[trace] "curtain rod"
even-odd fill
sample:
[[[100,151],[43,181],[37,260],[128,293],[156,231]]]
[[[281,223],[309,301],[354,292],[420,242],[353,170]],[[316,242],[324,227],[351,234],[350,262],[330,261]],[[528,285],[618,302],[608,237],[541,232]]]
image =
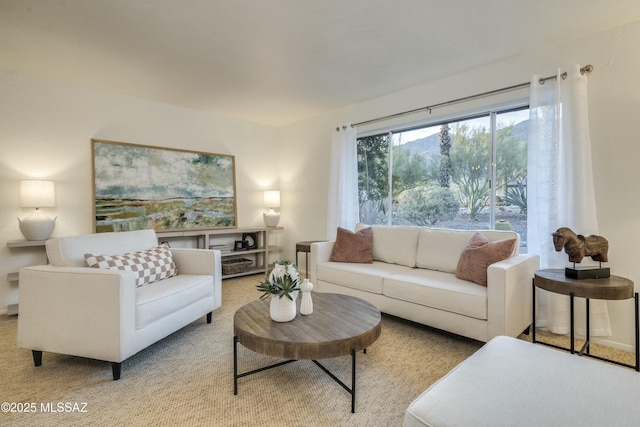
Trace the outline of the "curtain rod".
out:
[[[432,109],[438,108],[484,97],[514,90],[530,86],[530,82],[518,84],[474,95],[464,97],[444,102],[411,110],[384,116],[352,124],[351,127],[359,126],[376,122],[395,118],[424,111],[429,111],[429,114]],[[590,73],[594,67],[590,64],[580,68],[580,74]],[[555,75],[538,79],[541,85],[548,80],[557,79],[556,75]],[[565,72],[559,76],[563,79],[567,78],[567,73]],[[339,131],[341,127],[337,127],[336,130]]]

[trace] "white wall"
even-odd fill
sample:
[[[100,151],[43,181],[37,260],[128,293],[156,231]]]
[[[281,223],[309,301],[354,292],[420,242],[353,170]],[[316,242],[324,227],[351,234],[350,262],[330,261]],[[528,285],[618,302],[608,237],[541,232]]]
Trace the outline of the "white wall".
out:
[[[22,239],[16,217],[28,214],[30,210],[20,208],[18,195],[19,179],[42,178],[56,181],[56,207],[42,210],[58,218],[53,237],[93,232],[92,211],[93,191],[92,187],[91,138],[234,155],[236,168],[238,226],[263,226],[262,189],[278,187],[278,177],[276,163],[277,129],[271,127],[230,118],[214,116],[205,112],[141,100],[129,97],[84,89],[25,76],[0,72],[0,228],[3,238],[0,247],[0,314],[9,305],[18,302],[18,285],[6,281],[7,274],[18,270],[22,266],[45,262],[43,251],[34,249],[7,249],[5,241]]]
[[[532,74],[553,75],[558,67],[566,67],[576,63],[583,65],[592,64],[595,70],[589,75],[589,100],[596,192],[600,233],[610,241],[609,266],[614,274],[630,278],[640,284],[640,198],[636,197],[636,187],[640,180],[640,169],[637,164],[640,154],[638,117],[640,104],[640,22],[547,48],[539,49],[517,57],[410,89],[341,109],[318,118],[279,129],[278,141],[280,153],[295,153],[298,157],[294,170],[287,171],[281,164],[281,187],[285,192],[282,211],[286,218],[288,249],[292,258],[295,241],[325,238],[329,151],[332,127],[370,119],[529,81]],[[633,348],[633,305],[629,300],[622,302],[608,302],[614,335],[609,340],[618,347]],[[448,113],[448,110],[434,110],[431,117]],[[406,120],[417,120],[427,118],[425,113]],[[463,110],[472,105],[458,105],[456,109]]]

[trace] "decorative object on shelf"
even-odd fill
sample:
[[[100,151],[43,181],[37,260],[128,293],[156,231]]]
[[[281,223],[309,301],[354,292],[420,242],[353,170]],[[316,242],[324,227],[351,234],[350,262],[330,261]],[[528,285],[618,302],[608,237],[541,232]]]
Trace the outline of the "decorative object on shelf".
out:
[[[234,244],[234,251],[243,251],[249,249],[248,246],[248,242],[245,240],[241,240],[239,241],[235,241]]]
[[[243,258],[232,258],[221,261],[222,271],[223,275],[228,275],[242,273],[248,270],[251,265],[252,265],[253,261],[249,259]]]
[[[280,213],[275,211],[275,208],[280,208],[280,191],[264,191],[264,207],[269,208],[269,210],[267,213],[263,213],[263,218],[264,222],[267,227],[276,227],[279,221]]]
[[[300,275],[296,264],[289,260],[277,261],[269,265],[269,268],[265,276],[265,280],[257,285],[256,288],[263,293],[259,299],[263,300],[271,296],[270,309],[270,315],[272,319],[277,322],[285,322],[293,320],[296,315],[296,308],[295,301],[300,290]]]
[[[258,245],[257,240],[258,240],[256,232],[251,232],[247,233],[243,233],[242,236],[242,240],[247,242],[247,248],[248,250],[257,249]]]
[[[562,227],[552,234],[554,247],[556,251],[560,252],[563,248],[568,255],[569,261],[573,263],[573,268],[565,268],[565,276],[570,278],[579,279],[589,279],[606,278],[610,277],[610,268],[602,268],[602,262],[608,262],[608,242],[604,237],[595,235],[585,236],[576,234],[569,227]],[[585,256],[589,256],[595,261],[599,261],[599,267],[587,267],[577,268],[575,264],[581,263]]]
[[[20,181],[20,207],[35,208],[34,212],[21,219],[18,216],[19,226],[20,230],[27,240],[45,240],[49,238],[53,231],[57,217],[51,217],[41,212],[40,208],[55,207],[55,187],[53,181],[30,180]]]
[[[313,313],[313,304],[311,295],[311,291],[313,288],[313,284],[308,280],[310,279],[305,278],[302,283],[301,288],[302,295],[301,299],[300,312],[303,315],[309,315]]]

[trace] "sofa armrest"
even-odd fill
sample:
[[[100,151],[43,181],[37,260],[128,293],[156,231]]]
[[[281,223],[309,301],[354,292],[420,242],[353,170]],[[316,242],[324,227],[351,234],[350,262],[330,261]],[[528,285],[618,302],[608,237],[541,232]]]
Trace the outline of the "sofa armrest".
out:
[[[86,357],[114,362],[120,362],[136,352],[135,341],[135,279],[132,272],[127,271],[81,267],[56,267],[48,265],[26,267],[20,270],[19,281],[18,347]]]
[[[218,250],[202,249],[186,248],[171,248],[172,256],[178,270],[178,274],[193,275],[212,275],[214,284],[214,297],[215,305],[214,309],[220,307],[222,299],[221,282],[222,278],[221,257],[221,252]]]
[[[499,335],[507,335],[515,338],[530,325],[532,320],[532,281],[535,271],[539,269],[539,256],[530,254],[521,254],[488,266],[488,281],[487,297],[488,309],[488,335],[487,340]]]
[[[310,261],[310,275],[309,273],[310,280],[314,285],[314,287],[317,282],[317,265],[323,262],[327,262],[330,260],[334,245],[336,241],[327,241],[323,242],[316,242],[311,244]]]

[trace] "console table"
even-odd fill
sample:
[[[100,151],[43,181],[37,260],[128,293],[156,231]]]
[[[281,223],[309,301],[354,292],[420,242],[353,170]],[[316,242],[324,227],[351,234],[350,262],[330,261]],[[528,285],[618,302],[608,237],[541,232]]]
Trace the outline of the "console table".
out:
[[[251,266],[247,269],[241,272],[230,274],[223,274],[221,279],[226,279],[234,277],[264,273],[267,271],[270,260],[270,253],[280,251],[280,246],[270,244],[270,237],[272,232],[285,230],[283,227],[251,227],[247,228],[232,228],[197,230],[185,230],[169,232],[158,232],[157,235],[160,241],[170,239],[187,239],[191,238],[196,239],[198,248],[208,248],[221,250],[221,254],[222,260],[241,257],[242,258],[247,258],[253,261]],[[255,239],[255,246],[250,249],[236,250],[234,242],[244,239],[244,235],[253,235],[251,239]]]
[[[296,243],[296,264],[298,264],[298,253],[301,252],[305,253],[305,273],[307,279],[309,277],[308,270],[308,258],[311,248],[311,244],[317,242],[323,242],[320,240],[314,240],[310,241],[302,241]]]
[[[575,353],[574,342],[575,335],[574,326],[574,297],[586,298],[586,331],[585,342],[578,354],[624,366],[640,371],[640,343],[638,293],[634,291],[634,285],[632,281],[626,278],[612,275],[608,278],[588,279],[574,279],[566,277],[563,269],[546,269],[536,271],[533,280],[533,299],[532,342],[542,344]],[[590,330],[589,317],[590,312],[589,299],[616,300],[621,300],[634,298],[635,316],[635,366],[608,359],[590,354]],[[570,349],[536,340],[535,311],[536,306],[535,287],[551,292],[570,296]]]

